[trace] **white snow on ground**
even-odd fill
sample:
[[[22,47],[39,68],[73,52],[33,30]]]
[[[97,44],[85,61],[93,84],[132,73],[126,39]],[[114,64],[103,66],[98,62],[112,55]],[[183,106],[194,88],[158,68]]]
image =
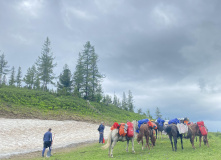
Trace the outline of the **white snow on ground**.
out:
[[[52,147],[57,148],[64,147],[71,144],[84,142],[89,141],[97,140],[98,142],[99,137],[99,133],[96,129],[100,126],[96,124],[85,123],[87,122],[73,121],[60,121],[50,120],[28,119],[10,119],[0,118],[0,159],[9,157],[16,154],[27,153],[42,150],[43,144],[43,137],[44,133],[48,131],[49,128],[52,128],[52,133],[54,137],[54,142]],[[104,137],[106,140],[110,131],[110,127],[105,126]]]

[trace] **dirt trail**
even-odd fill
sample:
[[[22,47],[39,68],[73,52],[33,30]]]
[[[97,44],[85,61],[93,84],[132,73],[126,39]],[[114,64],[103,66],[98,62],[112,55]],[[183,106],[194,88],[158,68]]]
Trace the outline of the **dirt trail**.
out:
[[[47,128],[52,128],[52,132],[53,136],[55,135],[54,143],[53,144],[53,148],[63,148],[68,146],[77,144],[88,141],[98,141],[99,135],[97,129],[99,124],[92,124],[84,122],[76,121],[60,121],[50,120],[28,119],[10,119],[0,118],[0,159],[4,158],[8,158],[14,155],[29,153],[42,150],[43,142],[43,134],[49,129]],[[106,139],[108,134],[111,128],[106,125],[104,133],[104,138]]]

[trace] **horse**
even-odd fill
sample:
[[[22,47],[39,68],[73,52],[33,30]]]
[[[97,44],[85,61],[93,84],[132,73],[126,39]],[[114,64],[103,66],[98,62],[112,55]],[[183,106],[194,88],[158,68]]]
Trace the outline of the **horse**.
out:
[[[165,133],[166,131],[167,135],[169,135],[170,140],[172,147],[173,152],[174,150],[173,146],[172,137],[173,137],[175,149],[176,152],[177,150],[177,138],[179,138],[180,136],[181,142],[181,146],[183,150],[183,143],[182,139],[183,135],[181,134],[179,134],[177,126],[174,124],[170,124],[165,128]]]
[[[159,125],[159,123],[157,122],[152,122],[155,123],[157,125],[157,129],[154,129],[156,133],[156,140],[158,136],[157,137],[159,131],[160,133],[161,131],[161,139],[162,137],[162,133],[164,129],[163,126]]]
[[[127,146],[126,151],[128,152],[129,141],[131,140],[132,144],[132,152],[135,153],[134,146],[135,132],[138,128],[138,124],[137,120],[134,120],[133,122],[132,120],[134,133],[133,137],[127,137],[127,135],[125,136],[120,136],[118,132],[119,132],[119,129],[114,129],[109,133],[107,143],[101,148],[106,149],[109,147],[109,156],[112,157],[113,157],[113,149],[116,144],[119,141],[123,141],[121,142],[127,141]]]
[[[198,136],[199,136],[199,147],[201,147],[201,139],[203,136],[203,140],[204,144],[208,146],[209,147],[207,136],[208,135],[202,136],[202,135],[200,131],[199,127],[195,122],[194,124],[190,124],[188,127],[188,131],[187,138],[190,138],[190,141],[192,145],[192,148],[195,149],[194,142],[195,137]],[[208,132],[207,128],[206,129]]]
[[[149,138],[151,138],[152,146],[152,147],[155,146],[155,142],[156,140],[153,134],[153,130],[149,128],[148,124],[143,124],[140,126],[139,133],[137,136],[137,138],[138,144],[141,140],[142,144],[142,151],[143,149],[143,136],[145,136],[146,142],[145,148],[146,147],[148,146],[149,151],[150,149],[149,142]]]

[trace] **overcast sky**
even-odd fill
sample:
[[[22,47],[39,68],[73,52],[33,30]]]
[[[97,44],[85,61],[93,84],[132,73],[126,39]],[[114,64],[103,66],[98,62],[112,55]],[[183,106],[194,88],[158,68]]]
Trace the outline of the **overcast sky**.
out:
[[[210,131],[221,131],[221,27],[221,0],[208,1],[198,0],[187,0],[183,1],[173,0],[168,1],[160,0],[156,1],[144,0],[56,0],[0,0],[0,54],[4,53],[10,67],[15,66],[16,72],[20,65],[22,69],[23,77],[26,73],[27,69],[33,65],[41,54],[42,45],[49,36],[53,53],[57,66],[54,70],[57,76],[61,73],[64,65],[67,63],[72,72],[74,72],[79,52],[83,51],[83,45],[88,41],[90,41],[99,57],[99,71],[106,76],[102,84],[104,93],[112,96],[116,94],[118,98],[122,99],[123,91],[128,95],[128,90],[132,91],[136,112],[140,107],[144,113],[149,109],[152,116],[155,117],[156,107],[159,107],[162,116],[169,119],[183,117],[189,117],[191,121],[195,122],[204,120]]]

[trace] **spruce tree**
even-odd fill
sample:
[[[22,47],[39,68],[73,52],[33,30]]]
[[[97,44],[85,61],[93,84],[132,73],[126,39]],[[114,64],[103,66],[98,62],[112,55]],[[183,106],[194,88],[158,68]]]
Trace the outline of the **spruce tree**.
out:
[[[35,66],[34,64],[31,68],[29,67],[25,76],[23,80],[26,84],[26,87],[30,88],[28,89],[33,89],[35,80],[35,75],[36,77],[37,71]]]
[[[6,74],[7,75],[10,70],[8,69],[9,67],[7,64],[9,63],[5,60],[5,56],[4,53],[0,55],[0,84],[2,84],[3,78]]]
[[[156,120],[158,118],[162,118],[162,115],[159,113],[161,113],[158,107],[156,109],[155,115],[156,113]]]
[[[127,110],[128,110],[127,104],[127,100],[125,92],[123,92],[122,105],[122,109]]]
[[[50,47],[51,42],[50,41],[48,37],[47,37],[42,49],[41,56],[39,56],[37,62],[36,62],[38,74],[39,74],[39,77],[42,82],[42,85],[43,91],[47,90],[48,83],[49,84],[54,84],[53,80],[55,79],[55,73],[54,75],[53,70],[56,65],[57,64],[53,62],[55,58],[54,59],[53,54]]]
[[[66,63],[63,69],[63,71],[60,75],[59,78],[59,82],[57,82],[57,85],[58,89],[57,87],[58,92],[62,94],[66,94],[69,93],[70,95],[72,88],[70,87],[72,87],[71,72],[69,69],[67,64]]]
[[[16,82],[15,79],[15,67],[13,66],[11,70],[11,74],[10,78],[9,83],[10,86],[14,86],[15,82]]]
[[[128,94],[128,100],[127,98],[128,109],[130,112],[134,112],[134,108],[133,99],[132,93],[129,89]]]
[[[74,73],[74,78],[75,95],[77,91],[79,94],[84,96],[85,99],[90,100],[96,100],[96,94],[100,95],[100,88],[99,86],[102,78],[104,78],[104,76],[99,73],[97,65],[98,57],[98,56],[95,52],[95,50],[93,46],[92,47],[89,41],[84,45],[84,49],[81,54],[80,52],[79,55],[78,62],[76,67],[76,71]]]
[[[18,72],[16,78],[17,87],[21,87],[22,78],[22,74],[21,67],[19,65]]]

